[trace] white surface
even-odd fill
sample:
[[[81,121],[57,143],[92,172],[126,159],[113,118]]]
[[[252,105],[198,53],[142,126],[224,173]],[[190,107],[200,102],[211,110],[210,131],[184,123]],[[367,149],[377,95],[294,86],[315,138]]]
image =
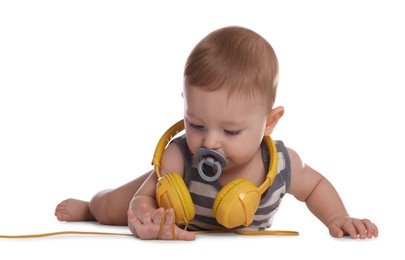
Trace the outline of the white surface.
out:
[[[168,258],[215,257],[219,252],[230,258],[242,259],[256,257],[308,257],[333,259],[395,256],[399,259],[404,256],[400,234],[404,214],[400,212],[404,199],[402,157],[404,144],[403,105],[405,42],[403,35],[404,15],[400,1],[330,1],[235,1],[152,1],[145,3],[124,1],[1,1],[0,6],[0,234],[25,234],[67,230],[87,230],[128,232],[125,227],[108,227],[87,223],[59,223],[53,216],[55,205],[68,196],[88,200],[98,190],[117,187],[149,169],[154,146],[162,131],[182,116],[181,88],[183,67],[188,54],[196,43],[209,32],[222,26],[239,25],[248,27],[263,35],[273,46],[279,58],[281,71],[277,104],[285,107],[286,113],[273,135],[300,153],[307,163],[324,174],[336,187],[353,216],[370,218],[380,227],[380,238],[361,241],[331,238],[326,229],[305,207],[287,195],[274,223],[274,228],[300,231],[299,237],[245,237],[233,235],[201,235],[193,242],[142,241],[129,237],[63,236],[21,240],[0,239],[0,258],[21,259],[42,257],[108,259],[112,257],[135,258],[139,254]]]

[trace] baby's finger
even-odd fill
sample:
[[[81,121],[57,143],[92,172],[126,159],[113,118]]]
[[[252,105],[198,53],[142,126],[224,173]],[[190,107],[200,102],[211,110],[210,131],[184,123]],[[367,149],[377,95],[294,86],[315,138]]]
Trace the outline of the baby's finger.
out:
[[[337,225],[335,224],[333,224],[329,226],[329,231],[330,235],[333,235],[331,236],[339,238],[343,237],[344,233],[342,229]]]
[[[174,210],[171,208],[167,210],[166,215],[165,221],[165,225],[170,226],[175,225],[175,219]]]
[[[359,238],[364,239],[367,237],[367,230],[365,224],[360,220],[356,220],[358,219],[354,220],[353,221],[353,226],[355,227],[356,231],[357,232],[356,237],[358,236]]]
[[[133,211],[129,209],[127,212],[128,220],[128,224],[129,228],[134,235],[139,236],[136,231],[137,230],[141,230],[143,224],[142,224]]]
[[[363,219],[362,221],[366,229],[367,236],[368,238],[377,237],[378,235],[378,229],[376,225],[369,220],[367,219]]]
[[[152,218],[150,213],[149,208],[147,205],[142,205],[140,206],[141,212],[140,221],[144,224],[151,224],[152,222]]]
[[[134,212],[130,209],[127,211],[127,216],[130,222],[131,220],[131,222],[134,221],[136,219],[137,219]]]
[[[372,222],[373,228],[373,232],[371,233],[375,236],[373,237],[378,237],[379,233],[378,231],[378,227],[373,223]]]
[[[164,217],[165,213],[165,209],[163,208],[158,208],[155,212],[152,217],[152,223],[158,225],[161,223]]]
[[[193,233],[189,231],[188,231],[178,228],[177,229],[177,239],[180,240],[190,241],[195,240],[196,236],[197,235]]]
[[[175,214],[173,209],[172,208],[166,211],[166,213],[165,224],[164,222],[165,228],[170,229],[172,233],[173,239],[182,240],[188,241],[195,240],[196,236],[194,233],[181,229],[175,225]]]
[[[162,207],[163,213],[163,215],[161,220],[160,221],[160,225],[159,231],[157,237],[157,239],[161,239],[168,240],[176,239],[175,229],[176,227],[174,220],[174,213],[173,209],[165,210]]]

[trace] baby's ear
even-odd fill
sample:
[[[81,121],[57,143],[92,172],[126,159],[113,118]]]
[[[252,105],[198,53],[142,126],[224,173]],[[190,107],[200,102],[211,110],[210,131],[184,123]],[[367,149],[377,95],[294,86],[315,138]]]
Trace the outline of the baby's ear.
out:
[[[284,107],[278,106],[280,107],[273,108],[270,112],[267,118],[265,131],[265,135],[268,136],[272,133],[279,120],[284,114]]]

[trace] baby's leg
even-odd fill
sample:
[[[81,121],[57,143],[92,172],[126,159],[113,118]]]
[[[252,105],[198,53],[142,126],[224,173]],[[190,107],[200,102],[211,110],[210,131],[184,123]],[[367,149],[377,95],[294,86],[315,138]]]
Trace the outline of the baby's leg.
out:
[[[74,199],[67,199],[58,204],[55,211],[55,215],[59,221],[97,221],[102,224],[111,225],[127,225],[127,213],[131,199],[135,193],[140,187],[146,179],[153,171],[149,171],[136,179],[115,189],[101,191],[94,195],[90,202]]]

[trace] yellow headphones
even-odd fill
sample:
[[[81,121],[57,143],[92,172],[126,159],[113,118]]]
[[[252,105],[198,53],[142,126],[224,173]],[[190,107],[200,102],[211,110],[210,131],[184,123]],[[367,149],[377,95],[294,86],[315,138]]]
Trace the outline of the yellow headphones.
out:
[[[263,183],[258,188],[252,181],[242,178],[238,178],[225,185],[219,192],[216,197],[213,204],[213,213],[218,223],[227,228],[233,228],[241,225],[246,226],[251,225],[255,213],[258,207],[262,195],[272,183],[277,173],[278,160],[276,147],[274,142],[270,137],[266,136],[264,140],[269,152],[270,161],[269,170]],[[176,224],[183,224],[187,225],[195,216],[195,212],[194,205],[187,187],[183,179],[178,173],[174,172],[169,173],[163,176],[160,175],[160,161],[164,150],[172,138],[184,129],[184,121],[180,120],[166,131],[159,140],[154,153],[152,164],[158,177],[158,181],[156,189],[156,195],[158,206],[166,209],[173,208],[175,213],[175,220]]]

